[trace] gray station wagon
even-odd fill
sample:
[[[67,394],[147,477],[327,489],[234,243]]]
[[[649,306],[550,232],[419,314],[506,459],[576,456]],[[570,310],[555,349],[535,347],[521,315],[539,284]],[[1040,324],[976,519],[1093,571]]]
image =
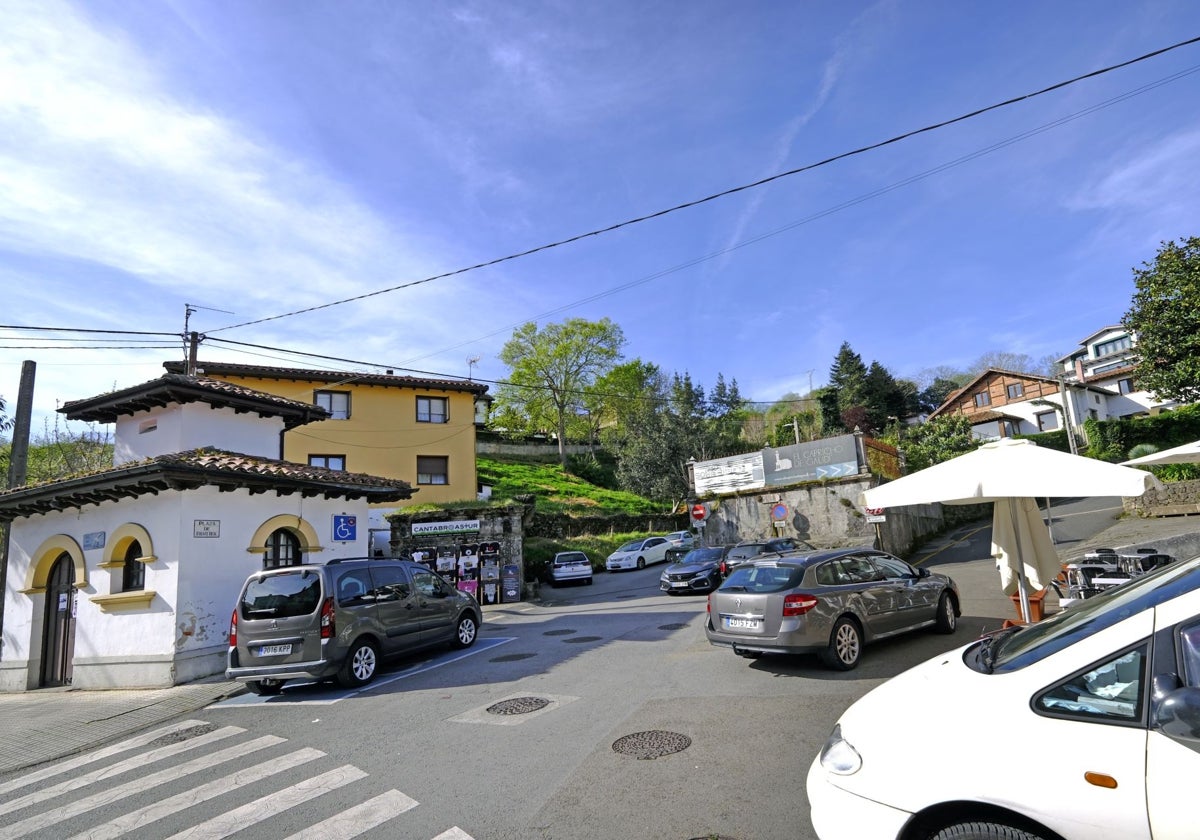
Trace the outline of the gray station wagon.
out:
[[[951,578],[912,566],[884,552],[861,548],[814,552],[752,561],[737,568],[709,598],[706,635],[712,645],[730,648],[743,657],[756,658],[764,653],[817,653],[828,666],[844,671],[856,667],[865,643],[926,626],[944,633],[954,633],[961,608],[957,586]]]
[[[424,566],[409,560],[365,559],[338,559],[323,565],[299,565],[266,570],[251,575],[245,583],[230,622],[227,678],[246,682],[249,690],[262,695],[278,694],[288,679],[335,679],[345,687],[363,686],[375,677],[380,659],[448,643],[464,649],[475,642],[482,619],[479,603]]]

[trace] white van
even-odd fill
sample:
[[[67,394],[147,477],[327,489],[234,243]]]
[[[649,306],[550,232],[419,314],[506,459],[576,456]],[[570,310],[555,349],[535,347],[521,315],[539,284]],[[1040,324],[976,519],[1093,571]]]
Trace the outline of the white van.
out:
[[[807,787],[813,825],[821,840],[876,838],[915,840],[1189,840],[1200,837],[1200,809],[1191,799],[1200,771],[1200,557],[1169,565],[1078,604],[1039,623],[998,632],[918,666],[886,682],[849,707],[808,772]]]

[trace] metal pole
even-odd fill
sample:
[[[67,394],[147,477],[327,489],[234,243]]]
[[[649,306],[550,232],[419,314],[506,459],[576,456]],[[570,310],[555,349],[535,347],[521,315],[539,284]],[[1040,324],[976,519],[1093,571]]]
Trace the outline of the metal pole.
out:
[[[26,359],[23,363],[14,422],[8,478],[8,489],[23,485],[26,481],[32,405],[36,367],[36,363]],[[11,522],[3,523],[3,530],[0,561],[0,659],[3,654],[3,637],[4,609],[10,544]]]
[[[1018,572],[1018,587],[1022,618],[1026,624],[1031,623],[1030,619],[1031,615],[1028,589],[1025,574],[1025,570],[1019,536],[1020,532],[1018,527],[1016,503],[1015,499],[1008,499],[1004,502],[1009,505],[1013,529]]]

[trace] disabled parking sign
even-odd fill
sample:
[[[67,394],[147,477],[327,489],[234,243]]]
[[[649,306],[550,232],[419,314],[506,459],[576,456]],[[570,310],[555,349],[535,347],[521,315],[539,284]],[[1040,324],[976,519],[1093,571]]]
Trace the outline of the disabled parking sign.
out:
[[[352,515],[333,515],[333,541],[338,542],[354,542],[356,539],[356,521],[357,517]]]

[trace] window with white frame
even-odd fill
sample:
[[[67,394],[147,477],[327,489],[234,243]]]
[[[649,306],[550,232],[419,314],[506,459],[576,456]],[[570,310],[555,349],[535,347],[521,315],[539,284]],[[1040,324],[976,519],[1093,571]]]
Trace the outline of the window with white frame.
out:
[[[1132,340],[1130,336],[1124,336],[1095,344],[1093,350],[1095,358],[1100,358],[1132,348]]]
[[[427,423],[448,423],[448,399],[443,397],[425,397],[419,396],[416,401],[417,407],[416,422]]]
[[[350,419],[350,393],[342,391],[319,390],[314,392],[314,400],[315,404],[329,412],[331,419],[339,420]]]
[[[346,468],[346,455],[308,455],[308,465],[316,467],[321,467],[332,470],[344,471]]]
[[[417,485],[448,485],[448,456],[417,456]]]

